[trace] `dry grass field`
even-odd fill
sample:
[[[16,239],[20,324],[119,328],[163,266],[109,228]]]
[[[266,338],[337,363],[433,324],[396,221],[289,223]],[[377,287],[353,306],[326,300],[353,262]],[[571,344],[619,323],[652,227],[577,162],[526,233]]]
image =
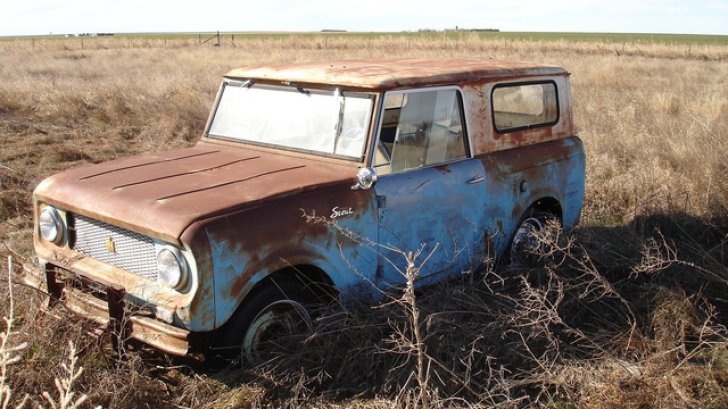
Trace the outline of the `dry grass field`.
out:
[[[0,315],[7,318],[0,325],[0,406],[5,407],[209,408],[232,407],[356,407],[728,408],[728,73],[728,47],[719,45],[486,40],[465,34],[458,37],[379,36],[354,38],[292,36],[241,40],[215,47],[184,39],[107,38],[0,42],[0,278]],[[468,57],[527,60],[561,65],[572,73],[575,120],[588,155],[586,200],[580,227],[566,235],[550,238],[554,254],[544,268],[526,270],[504,268],[472,273],[458,280],[415,294],[392,295],[392,302],[374,309],[363,306],[326,306],[305,350],[261,369],[208,372],[195,359],[174,359],[137,345],[122,360],[101,340],[87,334],[88,325],[59,310],[61,320],[38,313],[39,295],[18,284],[22,262],[31,262],[31,192],[38,182],[57,171],[142,152],[188,146],[199,137],[222,74],[235,67],[261,63],[380,57]],[[415,343],[413,325],[419,329],[424,342]],[[422,312],[415,320],[413,307]]]

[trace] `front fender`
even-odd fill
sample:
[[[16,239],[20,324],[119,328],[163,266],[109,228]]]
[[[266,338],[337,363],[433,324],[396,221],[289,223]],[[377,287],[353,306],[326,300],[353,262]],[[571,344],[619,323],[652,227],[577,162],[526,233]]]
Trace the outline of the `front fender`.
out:
[[[250,209],[241,211],[209,221],[205,227],[209,238],[215,288],[215,327],[220,327],[229,319],[256,284],[278,271],[298,266],[313,266],[326,274],[335,287],[346,292],[360,285],[375,281],[377,262],[377,252],[370,244],[376,242],[378,230],[376,202],[371,191],[352,191],[349,184],[345,184],[276,200]]]

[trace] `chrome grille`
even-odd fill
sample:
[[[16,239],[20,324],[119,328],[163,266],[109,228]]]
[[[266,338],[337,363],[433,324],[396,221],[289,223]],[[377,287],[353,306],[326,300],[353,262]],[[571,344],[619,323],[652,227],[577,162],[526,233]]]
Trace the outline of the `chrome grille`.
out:
[[[74,215],[74,221],[75,239],[73,243],[73,249],[95,259],[153,280],[157,280],[156,249],[152,239],[143,235],[93,219],[78,215]]]

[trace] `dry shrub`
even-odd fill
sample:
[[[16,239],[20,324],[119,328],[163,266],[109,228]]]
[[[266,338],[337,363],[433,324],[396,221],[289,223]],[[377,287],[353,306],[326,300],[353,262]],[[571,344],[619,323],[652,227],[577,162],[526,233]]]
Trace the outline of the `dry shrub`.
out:
[[[266,389],[266,400],[280,405],[315,404],[317,395],[346,400],[354,397],[387,398],[404,407],[420,404],[424,407],[480,406],[493,407],[526,407],[555,405],[598,408],[625,407],[721,407],[728,403],[728,391],[725,387],[728,337],[720,311],[725,311],[722,296],[710,297],[694,276],[704,274],[699,267],[674,257],[671,237],[660,236],[661,242],[646,238],[643,245],[623,270],[601,273],[591,258],[604,256],[597,250],[588,251],[575,244],[576,236],[557,238],[544,268],[496,270],[420,291],[415,298],[420,317],[412,313],[412,301],[389,303],[378,307],[334,305],[321,312],[314,333],[302,341],[306,344],[295,356],[283,356],[255,370]],[[713,280],[713,294],[726,293],[728,276]],[[422,338],[414,336],[414,328],[419,328]],[[417,362],[422,353],[425,366]]]

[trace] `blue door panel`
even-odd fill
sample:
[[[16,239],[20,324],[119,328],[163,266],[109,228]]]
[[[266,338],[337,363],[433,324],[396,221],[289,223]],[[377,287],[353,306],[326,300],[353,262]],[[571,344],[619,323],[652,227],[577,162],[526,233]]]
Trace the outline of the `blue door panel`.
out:
[[[467,160],[434,167],[413,169],[405,172],[381,177],[374,188],[381,204],[379,215],[379,227],[380,259],[379,282],[383,288],[405,282],[403,274],[407,266],[405,253],[423,251],[414,265],[421,268],[420,277],[458,274],[479,262],[483,252],[482,232],[485,201],[485,186],[483,165],[477,160]]]

